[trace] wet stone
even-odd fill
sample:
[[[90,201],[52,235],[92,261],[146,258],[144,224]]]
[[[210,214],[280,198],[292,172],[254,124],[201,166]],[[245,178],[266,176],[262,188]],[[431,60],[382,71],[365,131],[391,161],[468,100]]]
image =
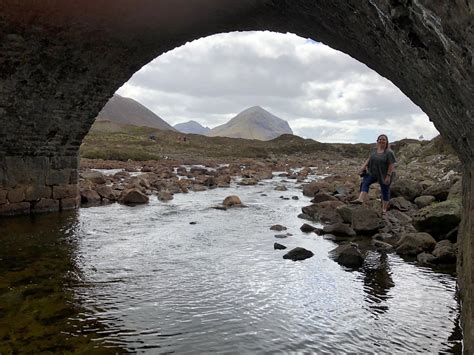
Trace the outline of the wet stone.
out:
[[[313,256],[314,256],[314,253],[304,248],[300,247],[296,247],[283,256],[283,259],[289,259],[293,261],[297,261],[304,260]]]
[[[287,248],[287,247],[279,243],[276,243],[275,241],[274,245],[274,249],[277,250],[283,250]]]

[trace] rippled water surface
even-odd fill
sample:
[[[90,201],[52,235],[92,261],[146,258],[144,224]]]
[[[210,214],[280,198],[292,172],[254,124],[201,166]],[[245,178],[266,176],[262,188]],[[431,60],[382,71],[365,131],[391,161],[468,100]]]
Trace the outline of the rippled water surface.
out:
[[[152,197],[149,205],[130,207],[117,204],[83,209],[71,214],[52,214],[30,218],[12,218],[0,222],[3,247],[0,251],[0,351],[150,352],[202,353],[215,352],[247,353],[262,352],[302,352],[427,353],[450,352],[457,341],[452,336],[459,312],[455,294],[455,279],[452,275],[435,272],[404,261],[395,255],[369,254],[365,267],[357,271],[348,271],[328,258],[328,252],[337,245],[315,234],[304,234],[298,229],[304,221],[296,217],[308,202],[293,182],[284,182],[289,191],[275,191],[274,187],[282,181],[275,179],[256,186],[239,187],[176,195],[172,201],[164,203]],[[292,247],[301,246],[314,252],[315,256],[301,263],[282,259],[285,251],[273,250],[274,241]],[[236,193],[247,207],[224,211],[209,208]],[[293,236],[278,240],[268,227],[276,223],[285,225]],[[285,200],[280,197],[299,196],[299,200]]]

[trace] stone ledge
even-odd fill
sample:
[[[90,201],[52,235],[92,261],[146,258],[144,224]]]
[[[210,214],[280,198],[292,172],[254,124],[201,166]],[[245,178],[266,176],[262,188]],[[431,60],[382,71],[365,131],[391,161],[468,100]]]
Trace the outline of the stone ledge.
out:
[[[25,196],[25,200],[28,201],[34,201],[38,200],[42,198],[51,198],[52,191],[51,187],[45,186],[28,186],[26,189]]]
[[[25,214],[29,214],[30,212],[31,204],[28,202],[21,202],[17,203],[9,203],[0,205],[0,216],[9,216]]]
[[[56,199],[74,198],[78,196],[79,194],[79,190],[78,185],[72,184],[67,184],[69,185],[65,185],[53,186],[53,198]]]
[[[8,191],[7,196],[8,201],[11,203],[17,203],[21,202],[25,200],[25,187],[18,187]]]
[[[60,202],[60,206],[61,210],[70,210],[78,208],[80,205],[81,200],[80,196],[78,196],[73,198],[69,198],[61,199]]]
[[[0,190],[0,205],[3,204],[7,203],[7,201],[8,203],[7,196],[8,191],[6,190]]]
[[[51,212],[55,211],[59,211],[59,202],[58,200],[50,199],[46,199],[45,198],[41,199],[31,207],[31,212],[34,213]]]

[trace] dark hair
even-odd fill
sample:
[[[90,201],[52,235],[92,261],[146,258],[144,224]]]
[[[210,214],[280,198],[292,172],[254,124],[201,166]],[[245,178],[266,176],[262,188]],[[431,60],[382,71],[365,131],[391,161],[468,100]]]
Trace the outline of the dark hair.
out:
[[[384,150],[385,152],[388,149],[390,149],[390,144],[388,138],[389,137],[385,134],[380,134],[377,138],[377,143],[381,137],[385,137],[385,138],[387,142],[386,146]]]

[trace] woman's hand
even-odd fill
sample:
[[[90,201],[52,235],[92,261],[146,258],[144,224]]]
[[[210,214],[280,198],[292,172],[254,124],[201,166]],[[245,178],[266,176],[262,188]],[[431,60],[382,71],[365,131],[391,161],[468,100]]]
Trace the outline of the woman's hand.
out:
[[[384,179],[384,183],[385,185],[389,185],[391,181],[391,177],[390,175],[386,175]]]

